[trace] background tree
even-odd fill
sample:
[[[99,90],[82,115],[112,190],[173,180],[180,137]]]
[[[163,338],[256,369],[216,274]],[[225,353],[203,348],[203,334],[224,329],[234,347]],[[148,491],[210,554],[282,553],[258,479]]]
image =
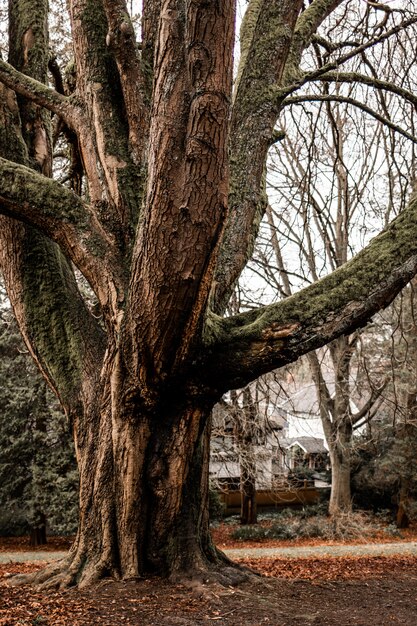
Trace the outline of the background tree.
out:
[[[264,284],[263,300],[291,295],[300,285],[316,281],[330,271],[342,266],[391,216],[402,211],[413,181],[414,145],[413,140],[414,112],[408,114],[394,94],[377,89],[372,94],[352,78],[360,71],[369,72],[369,81],[378,76],[378,81],[390,83],[402,53],[404,67],[409,43],[405,42],[402,52],[394,62],[381,68],[381,50],[369,50],[351,61],[351,73],[342,73],[332,94],[326,81],[311,88],[308,94],[295,96],[285,102],[292,107],[281,119],[282,139],[270,156],[269,178],[270,200],[254,256],[249,267]],[[330,453],[332,470],[332,486],[329,509],[332,515],[351,510],[350,461],[354,431],[365,424],[375,412],[386,382],[386,373],[378,371],[373,380],[367,375],[368,393],[361,398],[356,382],[360,368],[357,361],[360,333],[344,335],[331,342],[325,352],[310,352],[307,357],[316,389],[323,427]],[[309,61],[319,70],[325,65],[330,43],[316,37]],[[343,38],[351,17],[349,9],[341,22],[336,16],[332,22],[332,36]],[[406,132],[398,132],[395,121],[406,117]],[[371,26],[369,11],[361,24],[365,30]],[[409,81],[413,73],[404,72],[404,80]],[[351,102],[357,102],[358,107],[352,110]],[[353,396],[360,409],[354,409]],[[369,119],[369,108],[371,103],[373,114]],[[352,372],[352,360],[357,363]]]
[[[389,507],[396,505],[396,523],[399,528],[407,527],[411,518],[415,517],[416,509],[415,505],[417,468],[415,455],[417,430],[416,431],[417,355],[415,304],[415,278],[383,315],[385,331],[383,350],[390,356],[391,382],[384,394],[384,401],[378,423],[367,431],[363,439],[354,479],[354,486],[358,493],[359,498],[363,500],[364,495],[374,491],[377,497],[368,498]]]
[[[64,416],[44,380],[36,369],[23,343],[3,293],[0,308],[0,384],[1,388],[0,411],[0,534],[22,534],[29,531],[33,546],[46,542],[46,523],[51,533],[67,534],[76,532],[78,518],[77,501],[78,479],[72,440],[67,428]]]
[[[371,3],[316,0],[306,7],[301,0],[250,0],[241,29],[241,56],[233,93],[234,2],[182,0],[145,0],[140,47],[124,0],[69,0],[75,83],[73,93],[48,86],[47,2],[15,0],[9,4],[9,62],[0,61],[1,102],[0,167],[0,263],[18,324],[34,359],[63,404],[73,432],[80,477],[80,520],[77,538],[67,558],[34,577],[48,585],[87,584],[107,574],[129,579],[148,572],[171,576],[198,575],[231,581],[237,570],[219,567],[228,561],[210,542],[207,514],[208,472],[207,422],[213,405],[226,390],[245,385],[260,375],[363,325],[374,313],[386,305],[417,271],[416,200],[366,249],[326,278],[277,304],[229,317],[222,316],[235,284],[253,250],[258,224],[266,208],[265,167],[270,146],[276,139],[275,126],[285,101],[308,82],[325,79],[332,89],[344,63],[372,47],[391,45],[393,57],[417,20],[412,3],[400,11],[390,10],[380,24],[380,10]],[[51,114],[74,134],[82,168],[82,184],[71,188],[52,179]],[[341,20],[349,12],[353,41],[333,41],[326,20],[339,6]],[[305,54],[321,26],[329,52],[321,69],[311,67]],[[416,100],[406,81],[382,86],[373,78],[356,74],[351,80],[384,88],[414,105]],[[99,314],[87,306],[77,284],[74,266],[87,280],[96,297]]]
[[[212,435],[215,441],[215,461],[220,461],[219,453],[230,462],[237,460],[239,467],[239,486],[241,494],[241,509],[240,520],[242,524],[253,524],[257,522],[257,501],[256,496],[257,488],[272,490],[272,469],[271,448],[278,451],[280,444],[277,432],[283,427],[273,416],[280,388],[276,373],[259,378],[251,384],[240,390],[233,390],[222,398],[213,410]],[[213,479],[221,489],[223,483],[214,474]],[[233,473],[233,465],[227,469]],[[237,478],[229,474],[229,478]]]

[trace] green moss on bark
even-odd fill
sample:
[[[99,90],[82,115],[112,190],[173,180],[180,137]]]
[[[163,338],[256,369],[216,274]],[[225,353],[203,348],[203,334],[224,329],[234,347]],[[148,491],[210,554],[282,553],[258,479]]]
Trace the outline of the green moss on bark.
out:
[[[28,75],[42,82],[46,82],[48,57],[49,54],[47,28],[48,0],[15,0],[9,3],[9,16],[10,22],[9,37],[10,63]]]
[[[206,330],[206,341],[208,345],[213,343],[258,342],[267,344],[270,336],[270,347],[275,346],[277,352],[286,342],[286,337],[277,335],[274,345],[274,331],[286,327],[294,326],[294,335],[298,327],[303,332],[314,334],[314,328],[320,328],[327,325],[327,333],[331,328],[333,319],[345,313],[353,331],[356,310],[358,323],[363,324],[370,315],[388,304],[398,291],[412,276],[415,269],[417,253],[417,198],[413,196],[407,210],[400,214],[388,228],[374,239],[371,244],[350,261],[328,276],[279,303],[265,307],[260,310],[223,319],[213,317],[208,322]],[[343,328],[343,320],[339,320],[338,327]]]
[[[70,404],[80,387],[82,368],[80,336],[77,330],[83,322],[79,317],[79,306],[77,294],[73,293],[73,300],[68,297],[73,281],[68,263],[58,248],[33,229],[27,228],[22,250],[23,300],[27,325],[27,333],[42,365],[49,374],[65,404]]]
[[[9,59],[11,64],[21,72],[43,83],[47,83],[47,73],[49,50],[47,21],[48,13],[48,0],[17,0],[9,3],[9,16],[10,20],[9,37]],[[45,133],[45,140],[48,146],[47,152],[51,153],[51,142],[50,113],[28,102],[18,95],[18,100],[22,121],[23,136],[28,148],[30,158],[33,159],[32,164],[50,176],[51,171],[51,155],[46,155],[40,163],[37,154],[38,129],[42,128]]]

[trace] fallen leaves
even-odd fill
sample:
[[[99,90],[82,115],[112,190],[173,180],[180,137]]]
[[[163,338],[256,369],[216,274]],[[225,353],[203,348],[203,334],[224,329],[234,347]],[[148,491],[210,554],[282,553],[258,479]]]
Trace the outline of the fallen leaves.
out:
[[[264,559],[244,559],[240,561],[253,570],[265,576],[289,579],[298,579],[312,581],[333,581],[366,580],[370,578],[385,577],[390,570],[395,577],[412,567],[417,568],[417,556],[397,556],[393,557],[373,556],[370,557],[333,557],[290,559],[282,558]]]
[[[155,579],[124,582],[104,581],[96,587],[81,591],[74,589],[64,592],[42,593],[30,586],[14,587],[9,585],[9,574],[33,572],[43,566],[39,563],[11,563],[0,566],[0,626],[119,626],[123,624],[134,626],[193,626],[199,624],[220,624],[224,626],[259,626],[264,623],[282,626],[316,623],[331,626],[349,623],[370,626],[385,626],[389,624],[415,624],[417,601],[417,557],[405,556],[378,557],[329,557],[305,559],[244,559],[244,563],[267,577],[256,583],[250,582],[233,589],[219,588],[207,589],[213,593],[203,595],[194,593],[190,588]]]

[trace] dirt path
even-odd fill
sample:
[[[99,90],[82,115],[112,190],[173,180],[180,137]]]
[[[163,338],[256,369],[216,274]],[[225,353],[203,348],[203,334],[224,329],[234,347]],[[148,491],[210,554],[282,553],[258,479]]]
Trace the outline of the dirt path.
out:
[[[229,557],[233,559],[252,558],[250,559],[265,558],[317,558],[329,556],[333,557],[356,556],[381,556],[404,555],[417,555],[417,542],[408,542],[404,543],[394,542],[392,543],[368,544],[319,545],[315,546],[281,547],[269,548],[237,548],[224,550]]]
[[[67,551],[32,551],[34,552],[29,551],[25,552],[21,551],[11,551],[9,552],[0,552],[0,564],[10,563],[12,562],[16,563],[27,562],[50,561],[59,559],[63,558],[67,555]]]
[[[289,558],[305,558],[336,557],[353,556],[374,556],[417,555],[417,542],[400,543],[391,543],[369,544],[300,546],[292,547],[258,548],[244,548],[224,549],[225,553],[233,559]],[[49,561],[64,558],[68,552],[62,551],[32,551],[11,551],[7,552],[0,552],[0,563]]]

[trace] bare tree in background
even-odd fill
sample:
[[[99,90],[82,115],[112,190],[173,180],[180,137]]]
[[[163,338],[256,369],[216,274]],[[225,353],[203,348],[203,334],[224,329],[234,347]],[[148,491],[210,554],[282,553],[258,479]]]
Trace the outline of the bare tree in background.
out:
[[[259,239],[251,267],[274,291],[285,298],[294,294],[294,286],[319,280],[322,275],[345,264],[355,251],[394,214],[403,209],[412,184],[414,168],[414,111],[407,115],[408,131],[398,133],[393,119],[403,119],[408,113],[394,95],[381,92],[371,95],[363,93],[361,87],[352,83],[352,75],[339,76],[339,83],[348,82],[347,89],[336,86],[336,93],[330,94],[326,83],[311,95],[291,97],[287,103],[293,105],[285,119],[281,144],[273,153],[269,173],[271,205],[267,206],[263,240]],[[329,511],[333,516],[352,509],[350,484],[352,439],[354,431],[372,417],[380,404],[380,397],[387,381],[384,373],[376,372],[373,381],[368,377],[370,388],[359,409],[354,405],[355,375],[351,365],[361,333],[356,332],[352,335],[343,335],[330,343],[327,350],[310,352],[307,357],[316,390],[321,419],[331,458],[332,484]],[[371,52],[356,62],[382,83],[381,71],[377,71],[380,54]],[[318,39],[313,54],[318,67],[325,65],[324,42]],[[389,81],[398,68],[389,64],[384,70],[384,80]],[[368,99],[376,99],[373,110],[379,112],[368,119]],[[348,105],[358,100],[358,91],[362,105],[353,110]],[[414,53],[405,46],[403,64],[408,54]],[[294,106],[303,108],[300,116]]]
[[[392,450],[392,460],[398,467],[396,469],[398,486],[396,523],[399,528],[408,527],[410,520],[410,509],[411,495],[415,488],[416,473],[415,452],[415,446],[417,431],[417,340],[416,281],[415,277],[410,284],[394,302],[392,315],[395,326],[393,330],[391,403],[393,418],[393,429],[395,440]]]

